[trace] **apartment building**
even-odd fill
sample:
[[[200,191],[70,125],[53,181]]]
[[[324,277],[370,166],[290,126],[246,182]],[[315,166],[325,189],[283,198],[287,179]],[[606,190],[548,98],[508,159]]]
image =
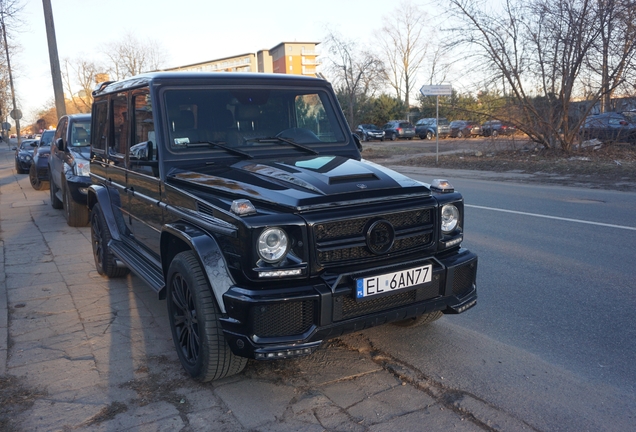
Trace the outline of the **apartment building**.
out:
[[[320,42],[282,42],[269,50],[264,49],[254,53],[248,53],[187,65],[164,69],[168,71],[189,71],[212,72],[258,72],[292,74],[310,76],[316,76],[316,67],[320,64],[317,57],[316,47]]]

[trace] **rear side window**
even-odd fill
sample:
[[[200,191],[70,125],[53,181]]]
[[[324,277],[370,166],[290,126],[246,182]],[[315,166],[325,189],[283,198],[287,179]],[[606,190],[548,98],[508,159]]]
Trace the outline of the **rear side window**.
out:
[[[93,132],[91,141],[93,150],[97,150],[99,152],[105,152],[106,147],[108,126],[107,117],[107,109],[108,105],[106,100],[100,101],[93,104],[92,115],[92,130]]]

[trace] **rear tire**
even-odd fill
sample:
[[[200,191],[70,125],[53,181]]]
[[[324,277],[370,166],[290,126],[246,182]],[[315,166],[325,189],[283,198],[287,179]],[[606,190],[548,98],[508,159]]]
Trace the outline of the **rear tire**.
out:
[[[431,140],[435,137],[434,136],[433,132],[429,131],[426,134],[426,138],[427,140]]]
[[[226,340],[221,327],[217,305],[200,265],[192,251],[186,251],[178,254],[170,264],[167,280],[167,303],[170,325],[174,344],[183,368],[197,381],[204,382],[215,380],[240,373],[247,363],[247,359],[233,354]]]
[[[394,133],[393,132],[390,136],[390,140],[393,141],[395,141],[397,139],[397,135]]]
[[[422,315],[404,320],[394,322],[393,324],[397,326],[404,327],[416,327],[428,324],[433,322],[437,320],[443,316],[443,313],[440,311],[433,311],[435,312],[426,313]]]
[[[457,136],[457,138],[463,138],[464,136],[462,131],[458,131]]]
[[[63,198],[64,200],[63,205],[67,224],[72,227],[80,227],[88,225],[89,217],[88,207],[86,205],[82,205],[74,201],[66,184],[63,191]],[[51,189],[53,189],[53,183],[51,183]]]
[[[108,244],[112,238],[99,204],[95,204],[91,213],[91,239],[93,252],[96,268],[99,274],[104,275],[110,278],[116,278],[125,276],[129,273],[129,269],[125,267],[118,267],[115,256],[110,251]]]

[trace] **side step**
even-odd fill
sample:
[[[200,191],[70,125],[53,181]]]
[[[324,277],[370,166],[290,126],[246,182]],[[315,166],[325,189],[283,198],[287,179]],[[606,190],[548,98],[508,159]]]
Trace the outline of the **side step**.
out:
[[[111,240],[108,246],[114,255],[119,259],[134,273],[146,282],[152,289],[158,293],[161,299],[164,293],[165,287],[162,270],[156,263],[137,253],[128,245],[121,241]]]

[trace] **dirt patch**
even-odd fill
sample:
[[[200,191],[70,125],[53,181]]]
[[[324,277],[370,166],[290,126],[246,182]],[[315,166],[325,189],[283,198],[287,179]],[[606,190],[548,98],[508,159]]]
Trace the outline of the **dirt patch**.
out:
[[[453,142],[454,148],[449,150],[447,145],[439,154],[437,164],[435,154],[430,152],[424,153],[416,147],[397,146],[388,148],[376,147],[364,148],[363,157],[384,165],[398,165],[486,171],[500,173],[509,172],[532,175],[534,181],[554,184],[592,187],[624,191],[636,191],[636,145],[625,144],[591,145],[575,149],[567,153],[560,150],[547,150],[522,140],[499,140],[495,142],[474,141],[463,146]]]
[[[46,392],[40,389],[35,389],[25,386],[20,378],[8,375],[0,376],[0,430],[8,432],[16,432],[21,430],[16,422],[19,414],[29,409],[37,399],[47,396]]]

